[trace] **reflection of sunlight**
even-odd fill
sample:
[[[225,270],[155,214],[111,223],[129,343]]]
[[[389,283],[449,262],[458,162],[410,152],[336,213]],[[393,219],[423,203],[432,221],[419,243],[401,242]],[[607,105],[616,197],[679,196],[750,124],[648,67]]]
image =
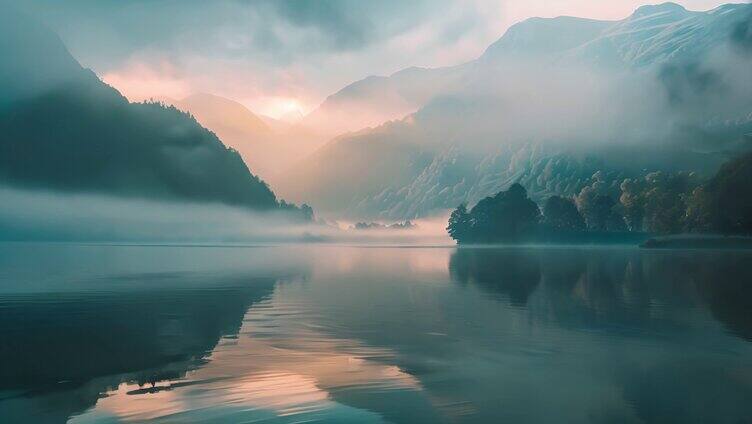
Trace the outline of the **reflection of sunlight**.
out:
[[[266,373],[249,375],[227,389],[230,402],[236,402],[261,406],[266,409],[277,411],[281,415],[288,415],[301,413],[322,408],[322,403],[328,401],[328,394],[317,387],[313,378],[301,375],[282,372],[277,373],[272,372]]]
[[[134,419],[139,420],[147,420],[176,413],[185,410],[188,406],[176,392],[164,390],[157,391],[144,395],[132,396],[125,393],[140,389],[139,385],[123,383],[119,387],[103,398],[99,400],[95,408],[98,415],[114,416],[124,420]],[[77,419],[71,420],[70,423],[88,422],[85,413]]]
[[[412,377],[395,366],[373,361],[368,358],[388,358],[393,356],[390,351],[362,346],[356,341],[332,338],[304,323],[309,321],[301,305],[274,304],[271,300],[255,306],[247,313],[238,339],[221,339],[205,366],[187,374],[184,379],[158,383],[155,388],[124,383],[101,399],[95,407],[78,417],[76,423],[103,416],[114,417],[127,421],[151,420],[167,416],[190,416],[212,408],[219,409],[218,415],[241,412],[250,415],[285,417],[293,415],[334,413],[344,408],[360,411],[340,404],[331,392],[339,389],[420,390],[420,384]],[[382,420],[369,411],[361,411],[377,422]],[[298,313],[300,320],[291,318]]]
[[[335,275],[348,274],[366,270],[383,273],[388,272],[418,274],[425,280],[434,283],[445,282],[444,276],[446,275],[450,256],[455,251],[453,247],[442,247],[419,249],[398,249],[375,246],[352,249],[345,254],[338,254],[337,248],[331,247],[321,250],[322,259],[316,263],[323,265],[316,268],[317,275]],[[385,263],[389,263],[389,269],[384,269]]]
[[[423,274],[431,274],[435,273],[441,275],[446,274],[450,255],[454,250],[452,249],[426,249],[417,251],[418,254],[411,254],[408,258],[411,269],[415,272]]]

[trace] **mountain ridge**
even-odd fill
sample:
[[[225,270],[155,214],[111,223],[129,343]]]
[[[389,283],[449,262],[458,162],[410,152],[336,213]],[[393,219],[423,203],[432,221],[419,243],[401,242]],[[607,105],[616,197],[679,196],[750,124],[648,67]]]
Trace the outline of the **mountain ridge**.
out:
[[[295,209],[278,199],[265,182],[253,174],[235,151],[227,148],[214,134],[203,127],[187,113],[155,103],[131,103],[116,90],[103,82],[91,71],[80,66],[53,32],[17,12],[3,7],[0,20],[13,24],[0,27],[0,54],[6,57],[20,56],[22,60],[2,67],[3,74],[11,79],[0,82],[0,97],[8,99],[0,109],[0,184],[20,189],[103,194],[121,197],[224,204],[260,210]],[[38,51],[29,51],[29,45],[38,47]],[[20,91],[13,87],[31,87]],[[56,54],[33,54],[50,51]]]
[[[387,76],[372,75],[349,84],[329,96],[305,118],[310,122],[324,119],[328,116],[347,115],[344,111],[339,113],[338,108],[363,109],[369,111],[373,109],[389,110],[379,119],[356,119],[357,124],[346,126],[339,133],[357,130],[366,127],[372,127],[389,120],[400,119],[422,107],[429,100],[435,97],[435,93],[424,93],[417,97],[406,94],[412,89],[410,81],[403,83],[399,77],[404,71],[412,74],[411,80],[430,80],[432,74],[444,74],[444,80],[450,80],[453,86],[462,85],[463,75],[451,75],[455,70],[457,74],[469,73],[479,62],[495,60],[496,55],[502,56],[521,49],[520,42],[529,47],[532,41],[525,38],[531,36],[537,37],[553,30],[552,26],[562,24],[571,28],[576,25],[585,25],[590,27],[585,35],[562,37],[558,34],[555,40],[544,36],[544,41],[552,41],[536,48],[545,53],[558,53],[577,48],[588,50],[590,55],[595,55],[594,50],[607,50],[603,45],[588,46],[588,42],[612,43],[619,37],[634,32],[655,30],[655,24],[670,25],[687,18],[705,17],[726,14],[733,12],[743,13],[743,9],[752,10],[752,5],[745,3],[729,3],[707,11],[691,11],[675,3],[667,2],[661,4],[641,6],[625,19],[611,21],[567,16],[548,18],[533,17],[510,26],[505,33],[487,47],[483,54],[470,62],[452,66],[435,68],[409,67],[395,72]],[[638,65],[647,65],[666,58],[667,53],[661,57],[635,56],[635,46],[622,46],[623,53],[614,57],[600,58],[599,62],[613,66],[625,61]],[[361,91],[367,93],[389,93],[394,103],[374,106],[363,105],[367,99],[354,98]],[[718,40],[711,40],[694,49],[690,49],[691,54],[698,54],[706,45]],[[439,86],[447,82],[437,81],[430,85]],[[647,28],[635,28],[636,24],[640,26],[650,23]],[[608,35],[599,41],[600,35]],[[574,53],[581,56],[587,53]],[[604,34],[609,29],[611,33]]]
[[[523,179],[533,197],[554,194],[571,195],[584,186],[600,167],[613,167],[615,176],[638,172],[642,166],[665,168],[669,157],[675,157],[675,166],[711,171],[726,159],[729,152],[744,148],[743,135],[752,130],[752,119],[744,118],[752,96],[744,94],[750,77],[711,61],[701,62],[718,49],[726,55],[735,28],[751,18],[752,4],[725,5],[706,12],[693,12],[668,4],[638,9],[623,20],[602,22],[575,18],[531,19],[520,25],[562,25],[566,29],[585,24],[587,33],[569,37],[584,44],[564,42],[554,55],[550,50],[528,57],[498,55],[501,60],[490,60],[486,54],[471,62],[451,68],[434,69],[429,72],[453,70],[452,85],[439,84],[420,68],[411,71],[426,84],[441,88],[425,95],[425,104],[412,104],[417,110],[364,131],[339,137],[288,174],[288,181],[302,181],[304,186],[290,192],[293,199],[312,202],[320,210],[331,206],[327,212],[358,218],[409,219],[434,214],[463,202],[471,203],[506,188],[510,183]],[[383,175],[365,173],[380,182],[369,181],[369,189],[359,193],[350,183],[356,176],[342,171],[337,150],[352,150],[360,146],[361,151],[353,155],[370,155],[369,163],[381,167]],[[588,148],[568,152],[566,142],[584,143],[581,131],[593,124],[593,134],[585,134]],[[395,77],[368,79],[399,93]],[[538,116],[541,121],[525,129],[514,129],[518,122]],[[560,122],[547,123],[553,116],[570,114],[575,115]],[[505,34],[501,46],[520,40]],[[598,146],[613,139],[614,148]],[[279,188],[285,193],[291,185],[282,183]],[[604,160],[610,158],[630,158],[630,161]],[[390,146],[380,152],[379,143]],[[383,169],[380,164],[399,164]]]

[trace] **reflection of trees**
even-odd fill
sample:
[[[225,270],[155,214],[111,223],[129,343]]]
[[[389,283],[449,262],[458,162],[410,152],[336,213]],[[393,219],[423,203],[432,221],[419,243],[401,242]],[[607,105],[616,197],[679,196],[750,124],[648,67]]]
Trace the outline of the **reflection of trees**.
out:
[[[592,327],[613,326],[626,330],[637,327],[658,330],[674,331],[690,325],[685,318],[689,310],[696,305],[699,299],[708,304],[715,317],[728,326],[737,325],[752,328],[743,311],[750,310],[749,297],[744,295],[743,281],[749,280],[749,272],[742,269],[743,259],[737,260],[737,266],[718,255],[710,255],[706,252],[650,252],[633,250],[617,251],[589,251],[583,252],[559,253],[541,258],[544,290],[548,308],[559,325]],[[561,271],[553,272],[564,263],[568,263],[572,269],[581,268],[581,272],[573,285],[575,270],[566,278],[561,277]],[[655,315],[656,307],[661,308],[661,314]]]
[[[634,407],[639,418],[646,422],[741,422],[740,417],[749,417],[749,394],[752,390],[752,382],[735,374],[734,365],[722,360],[709,361],[701,354],[694,355],[691,350],[680,355],[658,355],[649,362],[636,361],[625,368],[619,377],[624,396]],[[752,342],[752,274],[752,256],[749,252],[685,251],[665,254],[646,254],[641,257],[642,266],[640,275],[646,295],[646,301],[660,303],[678,321],[690,313],[689,309],[694,306],[705,307],[731,334]],[[674,332],[671,337],[682,337]]]
[[[737,423],[747,422],[750,415],[749,394],[752,390],[752,381],[729,374],[728,363],[687,360],[686,356],[677,353],[674,357],[668,355],[654,357],[648,364],[635,362],[622,369],[618,379],[624,397],[634,409],[635,413],[641,422],[656,423]]]
[[[684,251],[665,253],[645,253],[636,258],[640,266],[626,282],[642,291],[643,302],[657,302],[670,309],[675,309],[681,306],[696,304],[698,300],[709,309],[713,316],[734,334],[748,340],[752,340],[752,283],[752,254],[745,252]]]
[[[748,399],[752,384],[743,372],[747,362],[715,355],[713,349],[745,352],[744,345],[719,335],[715,326],[707,324],[708,312],[732,334],[752,342],[752,256],[749,252],[653,251],[606,249],[529,249],[516,257],[539,264],[540,280],[535,296],[527,302],[525,313],[531,326],[541,329],[540,322],[566,330],[555,334],[563,339],[572,334],[582,344],[578,353],[603,352],[604,357],[591,364],[578,364],[582,369],[595,374],[603,370],[608,373],[599,377],[618,389],[629,407],[628,417],[647,422],[744,422],[750,411]],[[506,289],[501,276],[510,266],[506,259],[515,257],[510,251],[477,253],[467,249],[458,249],[450,260],[451,277],[459,284],[475,284],[483,288]],[[605,407],[595,421],[623,421],[622,411]],[[505,413],[503,407],[490,404],[488,416]],[[484,337],[465,330],[463,337]],[[582,329],[596,331],[581,339]],[[497,285],[479,284],[475,281],[497,281]],[[491,383],[476,377],[483,384],[492,387]],[[489,331],[488,338],[494,341],[495,334]],[[573,373],[572,383],[580,377]],[[568,383],[557,381],[554,386]],[[426,383],[429,390],[437,390]]]
[[[452,279],[461,284],[471,284],[487,292],[504,295],[516,306],[526,305],[530,294],[540,286],[542,303],[530,313],[549,319],[553,317],[559,325],[593,327],[605,325],[623,328],[646,326],[676,329],[688,325],[682,318],[685,309],[701,300],[718,320],[734,334],[752,341],[752,283],[752,255],[747,253],[671,252],[651,252],[635,250],[549,249],[481,249],[463,248],[456,251],[451,257],[449,267]],[[656,304],[669,313],[657,320],[653,313]]]
[[[61,296],[53,293],[15,299],[4,298],[0,314],[0,331],[3,341],[0,346],[0,390],[32,390],[38,395],[45,393],[46,399],[56,399],[54,411],[62,417],[90,408],[102,392],[123,382],[145,384],[183,377],[187,371],[202,364],[222,336],[237,335],[246,312],[252,304],[271,294],[276,279],[267,278],[250,281],[241,281],[221,288],[152,290],[135,292]],[[0,403],[0,416],[13,413],[14,405]]]
[[[460,249],[455,252],[450,259],[449,268],[453,279],[462,284],[472,284],[489,293],[506,295],[514,306],[521,306],[527,303],[528,298],[538,285],[541,277],[540,266],[537,256],[529,251],[517,249],[484,249]]]
[[[647,288],[642,277],[642,265],[639,258],[628,252],[605,252],[591,251],[583,260],[582,273],[570,295],[570,299],[561,299],[564,305],[571,303],[579,307],[574,317],[579,324],[590,327],[598,327],[605,325],[632,326],[649,317],[650,302]],[[558,313],[557,319],[567,319]],[[554,309],[560,305],[554,304]]]
[[[708,306],[714,317],[724,324],[729,331],[738,336],[752,342],[752,255],[744,252],[725,252],[704,257],[704,261],[694,262],[692,273],[703,299]]]

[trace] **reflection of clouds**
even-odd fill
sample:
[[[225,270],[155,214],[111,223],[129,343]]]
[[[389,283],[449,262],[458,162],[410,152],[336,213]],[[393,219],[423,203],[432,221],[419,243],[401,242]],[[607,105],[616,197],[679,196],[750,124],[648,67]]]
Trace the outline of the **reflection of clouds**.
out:
[[[97,417],[114,417],[123,421],[218,422],[269,421],[380,422],[651,422],[732,421],[750,414],[747,399],[752,391],[752,344],[723,330],[721,323],[744,329],[748,319],[740,321],[749,297],[742,296],[748,277],[749,254],[690,252],[684,254],[611,249],[552,249],[489,251],[454,258],[449,274],[446,255],[465,250],[316,247],[291,256],[293,249],[272,249],[275,255],[306,257],[314,270],[310,277],[275,284],[274,293],[245,312],[240,333],[222,338],[201,367],[156,383],[156,387],[121,385],[99,400],[98,405],[77,419],[82,423]],[[263,250],[243,254],[260,264],[273,258]],[[433,270],[443,260],[443,271]]]
[[[147,420],[175,414],[190,414],[222,405],[228,414],[240,408],[251,415],[264,411],[278,417],[320,413],[329,414],[342,407],[330,393],[339,390],[420,391],[419,382],[395,366],[372,361],[368,358],[386,358],[394,355],[385,349],[364,347],[355,341],[330,337],[317,331],[315,327],[300,325],[298,319],[307,319],[301,305],[274,304],[273,298],[248,311],[239,337],[221,341],[205,366],[187,374],[184,380],[159,383],[154,389],[133,384],[123,384],[106,395],[95,407],[79,418],[85,423],[87,416],[110,416],[125,420]]]
[[[334,277],[355,273],[360,274],[381,276],[388,274],[403,278],[409,275],[418,276],[432,283],[445,280],[447,265],[450,256],[455,249],[451,247],[409,248],[397,248],[386,246],[370,246],[366,245],[362,247],[325,246],[317,251],[312,252],[316,258],[313,262],[315,266],[315,271],[319,278]]]
[[[437,274],[441,275],[445,274],[450,255],[453,249],[448,249],[443,248],[439,249],[426,249],[419,251],[419,254],[415,255],[408,255],[410,269],[416,273],[425,274]]]
[[[318,386],[323,388],[352,387],[356,386],[386,389],[403,389],[420,390],[419,384],[413,377],[394,366],[373,361],[369,358],[389,358],[394,356],[390,349],[364,346],[358,341],[338,338],[322,333],[315,326],[299,324],[301,320],[306,323],[316,323],[318,319],[301,305],[294,302],[290,304],[272,299],[251,310],[246,317],[244,333],[247,337],[242,337],[238,345],[246,345],[242,354],[251,354],[262,362],[268,361],[269,367],[282,369],[286,371],[314,377]]]
[[[234,404],[239,403],[276,411],[280,415],[289,415],[308,412],[323,408],[328,400],[328,394],[317,387],[315,379],[302,375],[283,372],[270,372],[247,375],[225,389],[226,395],[225,403]]]
[[[87,415],[98,417],[106,416],[113,417],[123,420],[146,420],[177,413],[186,409],[188,405],[176,392],[164,390],[140,396],[131,396],[125,395],[126,392],[139,389],[138,385],[126,383],[122,383],[117,389],[99,400],[93,412],[84,414],[76,419],[71,420],[72,424],[87,422]]]

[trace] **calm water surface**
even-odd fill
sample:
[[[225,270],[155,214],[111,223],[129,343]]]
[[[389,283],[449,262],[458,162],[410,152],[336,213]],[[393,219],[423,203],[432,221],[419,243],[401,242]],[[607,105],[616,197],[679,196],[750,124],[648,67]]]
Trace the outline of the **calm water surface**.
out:
[[[179,247],[27,244],[0,244],[0,423],[110,423],[133,422],[183,423],[302,422],[352,423],[631,422],[752,422],[752,254],[742,252],[644,251],[628,248],[370,248],[323,246],[245,247]]]

